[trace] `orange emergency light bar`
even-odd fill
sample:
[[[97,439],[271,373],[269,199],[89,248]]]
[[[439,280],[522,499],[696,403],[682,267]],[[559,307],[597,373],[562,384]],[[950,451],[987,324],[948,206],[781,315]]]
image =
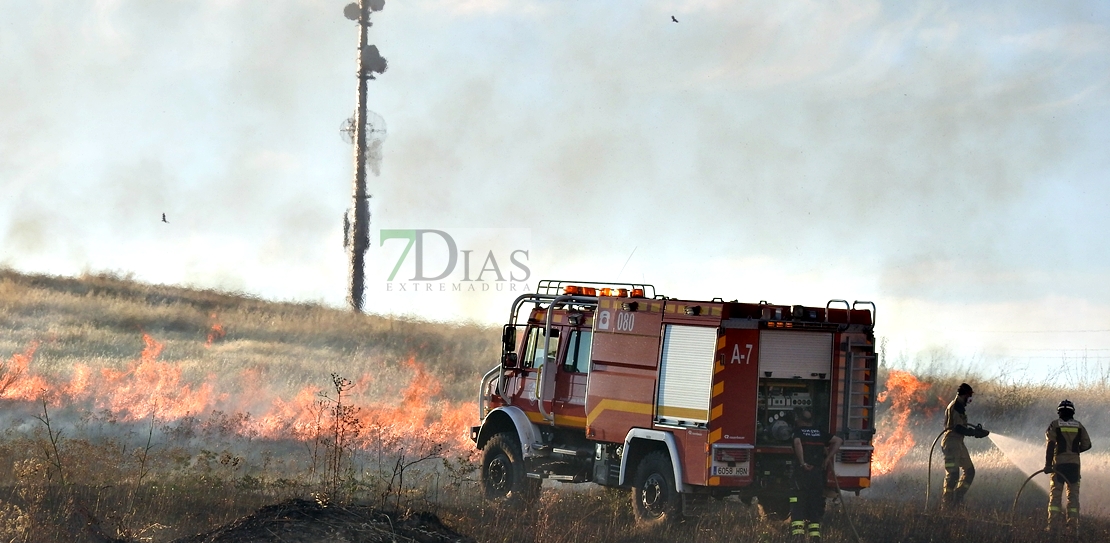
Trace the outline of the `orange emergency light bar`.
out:
[[[599,289],[588,287],[573,285],[568,285],[564,287],[564,294],[571,295],[598,296],[596,295],[611,297],[644,297],[644,290],[640,288],[635,288],[630,290],[625,288],[611,288],[607,287]]]

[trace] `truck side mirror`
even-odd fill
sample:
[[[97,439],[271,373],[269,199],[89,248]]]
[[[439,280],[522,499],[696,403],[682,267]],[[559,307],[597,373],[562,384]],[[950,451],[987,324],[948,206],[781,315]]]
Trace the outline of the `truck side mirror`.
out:
[[[511,353],[515,351],[516,337],[516,328],[507,325],[504,327],[502,340],[503,344],[503,350],[507,353]]]
[[[502,359],[502,366],[506,368],[511,368],[516,367],[517,363],[517,354],[514,352],[504,352]]]

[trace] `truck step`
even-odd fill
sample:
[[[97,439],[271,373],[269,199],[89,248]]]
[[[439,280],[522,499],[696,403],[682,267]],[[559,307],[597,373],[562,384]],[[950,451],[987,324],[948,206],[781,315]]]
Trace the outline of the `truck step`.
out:
[[[550,451],[555,454],[560,454],[569,456],[584,457],[592,456],[595,452],[592,450],[581,450],[569,449],[553,447]]]
[[[578,483],[587,481],[586,477],[580,474],[578,475],[564,475],[554,474],[550,472],[539,473],[529,472],[525,474],[527,478],[536,479],[548,479],[558,481]]]

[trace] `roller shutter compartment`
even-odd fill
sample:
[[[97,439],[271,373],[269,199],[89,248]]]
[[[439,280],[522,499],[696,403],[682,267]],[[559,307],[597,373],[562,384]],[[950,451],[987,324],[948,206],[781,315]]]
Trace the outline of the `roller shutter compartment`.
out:
[[[717,328],[679,325],[665,325],[656,410],[657,421],[672,424],[703,424],[708,421],[714,362],[716,353]]]
[[[759,360],[759,376],[773,378],[830,379],[833,342],[833,334],[827,333],[777,331],[765,330],[760,333]]]

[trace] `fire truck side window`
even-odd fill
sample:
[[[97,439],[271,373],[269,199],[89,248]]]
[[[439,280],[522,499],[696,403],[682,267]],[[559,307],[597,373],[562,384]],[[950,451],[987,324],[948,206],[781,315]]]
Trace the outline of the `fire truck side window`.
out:
[[[565,371],[577,373],[587,373],[589,370],[592,341],[592,331],[586,330],[572,330],[568,342],[566,360],[564,367]]]
[[[528,368],[538,368],[548,361],[553,362],[558,352],[559,340],[558,330],[553,328],[551,331],[551,337],[548,342],[548,352],[546,358],[543,354],[545,340],[544,327],[534,327],[529,329],[529,334],[523,355],[524,355],[523,367]]]

